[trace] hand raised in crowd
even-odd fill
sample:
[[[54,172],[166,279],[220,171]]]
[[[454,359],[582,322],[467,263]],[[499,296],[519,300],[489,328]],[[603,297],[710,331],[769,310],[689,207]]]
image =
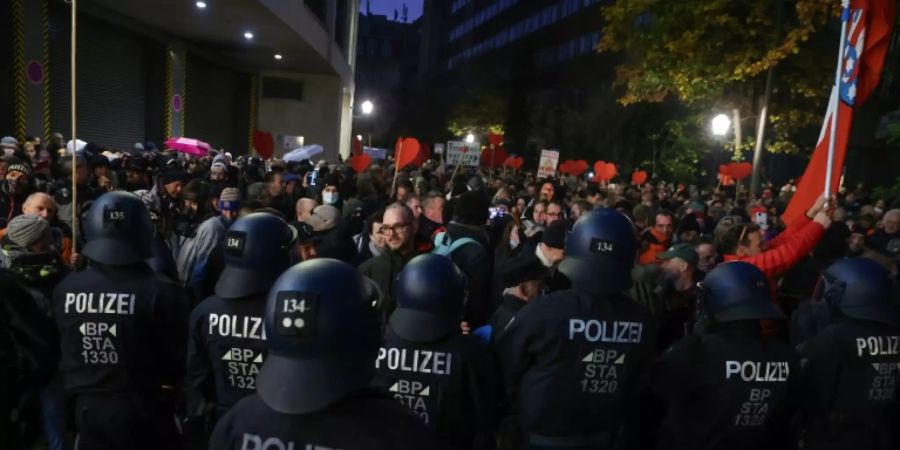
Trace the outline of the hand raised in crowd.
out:
[[[828,208],[822,209],[815,214],[813,221],[819,224],[824,228],[829,228],[832,223],[831,212]]]
[[[833,197],[830,195],[824,195],[819,198],[813,206],[808,210],[806,214],[809,219],[813,220],[816,215],[827,206],[831,204],[830,199]]]

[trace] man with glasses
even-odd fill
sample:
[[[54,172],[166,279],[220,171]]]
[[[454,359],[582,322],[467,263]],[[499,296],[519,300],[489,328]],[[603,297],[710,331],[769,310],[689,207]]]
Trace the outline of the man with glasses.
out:
[[[380,287],[379,306],[383,319],[389,317],[395,306],[393,287],[395,280],[407,262],[417,255],[414,244],[415,228],[414,214],[405,204],[395,203],[387,207],[382,218],[381,226],[378,232],[383,236],[385,248],[381,254],[363,263],[359,268],[360,273],[372,279]]]

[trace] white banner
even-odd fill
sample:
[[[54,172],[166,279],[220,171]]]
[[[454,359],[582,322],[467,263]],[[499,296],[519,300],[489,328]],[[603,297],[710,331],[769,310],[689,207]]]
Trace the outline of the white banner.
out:
[[[556,171],[559,160],[559,152],[552,150],[542,150],[539,165],[537,176],[539,178],[549,178],[555,176]]]
[[[480,164],[480,151],[481,147],[480,143],[467,143],[459,141],[449,141],[447,145],[446,165],[451,167],[460,164],[464,166],[469,166],[478,167]]]

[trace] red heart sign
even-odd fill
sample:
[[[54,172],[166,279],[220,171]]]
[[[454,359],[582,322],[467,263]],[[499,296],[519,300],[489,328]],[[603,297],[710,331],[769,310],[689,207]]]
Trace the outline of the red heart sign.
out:
[[[488,140],[489,144],[494,146],[496,147],[501,145],[504,141],[504,135],[500,134],[488,133]]]
[[[559,164],[559,165],[557,169],[560,174],[571,174],[573,168],[574,162],[573,160],[566,160]]]
[[[396,165],[397,169],[402,168],[410,164],[417,159],[420,149],[420,143],[414,138],[406,138],[401,141],[398,141],[399,147],[398,151],[395,153]]]
[[[524,163],[524,159],[521,157],[517,157],[510,156],[504,163],[506,166],[516,170],[520,169]]]
[[[270,132],[259,130],[255,130],[252,138],[254,147],[258,155],[266,159],[271,158],[274,153],[274,140]]]
[[[737,180],[741,180],[748,177],[752,174],[752,164],[745,162],[740,163],[729,163],[729,175],[733,178]]]
[[[507,153],[502,146],[492,148],[486,147],[482,150],[481,159],[481,164],[493,168],[502,166],[508,157]]]
[[[610,182],[609,181],[616,176],[617,171],[616,167],[614,163],[607,163],[601,160],[594,163],[594,169],[595,172],[594,179],[596,181]]]
[[[580,176],[586,172],[589,168],[589,164],[584,160],[578,160],[573,162],[570,168],[570,173],[576,177]]]
[[[361,173],[367,169],[371,163],[371,157],[367,154],[364,153],[355,155],[350,158],[350,164],[352,169],[357,173]]]
[[[640,185],[646,182],[648,175],[645,171],[639,171],[637,170],[632,173],[631,183],[635,185]]]

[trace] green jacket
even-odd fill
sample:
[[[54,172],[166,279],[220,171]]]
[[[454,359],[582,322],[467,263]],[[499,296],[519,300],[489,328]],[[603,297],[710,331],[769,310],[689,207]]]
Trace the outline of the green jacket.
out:
[[[393,290],[393,286],[398,276],[409,260],[416,256],[414,253],[405,257],[387,247],[381,254],[366,261],[361,264],[358,269],[361,274],[373,280],[380,290],[379,294],[378,307],[381,312],[382,318],[385,323],[387,319],[393,311],[396,305],[395,294]]]

